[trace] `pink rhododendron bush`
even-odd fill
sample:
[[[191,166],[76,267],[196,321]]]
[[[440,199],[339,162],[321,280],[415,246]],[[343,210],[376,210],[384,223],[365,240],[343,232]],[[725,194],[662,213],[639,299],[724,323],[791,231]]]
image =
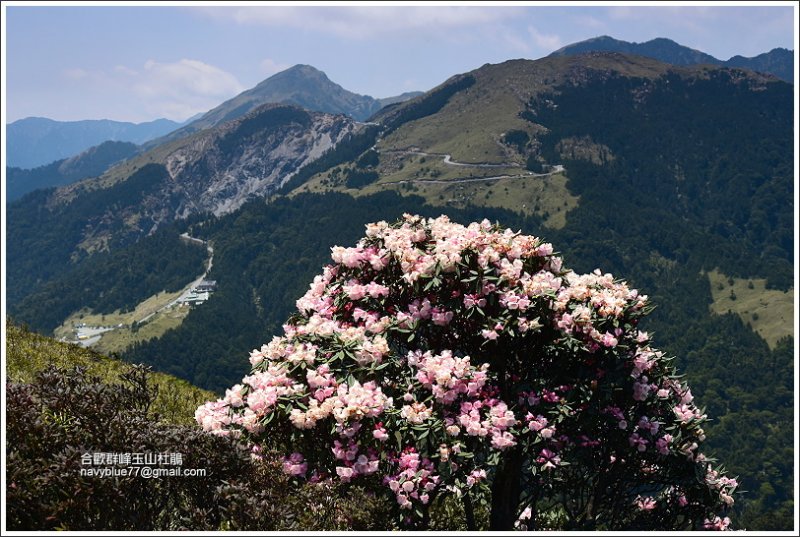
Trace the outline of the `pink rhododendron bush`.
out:
[[[442,217],[433,220],[407,214],[400,222],[368,224],[366,236],[353,248],[333,247],[332,264],[316,277],[280,336],[251,353],[252,372],[221,399],[198,408],[196,418],[207,432],[240,437],[258,449],[262,442],[285,449],[284,471],[302,480],[337,480],[365,485],[390,496],[406,526],[427,527],[436,505],[449,496],[468,528],[475,529],[478,506],[489,512],[488,529],[726,529],[736,483],[700,452],[706,419],[669,359],[650,345],[650,336],[636,327],[649,309],[646,296],[601,271],[583,275],[565,269],[549,243],[483,222],[465,227]]]

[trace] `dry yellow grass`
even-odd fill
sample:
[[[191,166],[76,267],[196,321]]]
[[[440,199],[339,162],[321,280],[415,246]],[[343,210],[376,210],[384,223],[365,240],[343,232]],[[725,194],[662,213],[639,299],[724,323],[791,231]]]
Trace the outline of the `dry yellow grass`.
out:
[[[323,193],[329,191],[338,191],[357,197],[376,193],[385,190],[393,190],[401,194],[412,194],[422,196],[430,205],[444,207],[463,207],[469,204],[480,206],[504,208],[526,214],[536,214],[543,217],[545,226],[555,229],[565,227],[567,212],[578,205],[579,197],[572,195],[566,187],[567,177],[563,172],[543,177],[530,176],[523,168],[486,168],[445,165],[440,157],[381,153],[381,162],[377,168],[380,178],[375,183],[367,185],[360,189],[347,188],[343,181],[336,182],[327,171],[313,177],[305,184],[294,190],[290,195],[302,192]],[[512,177],[498,179],[490,178],[499,175],[508,175]],[[485,176],[486,180],[474,180]]]
[[[171,293],[161,292],[148,298],[137,305],[134,311],[130,312],[121,312],[118,310],[113,313],[105,314],[93,314],[89,310],[84,309],[74,313],[63,322],[53,333],[58,337],[66,337],[65,331],[72,332],[77,324],[84,323],[88,325],[99,326],[115,325],[120,324],[130,324],[134,321],[138,321],[162,308],[179,297],[182,291],[178,291]]]
[[[96,314],[86,309],[75,312],[54,330],[54,337],[75,340],[76,326],[82,323],[91,326],[123,326],[102,334],[101,338],[92,348],[105,353],[119,352],[123,351],[136,342],[144,341],[162,336],[168,329],[179,327],[190,310],[188,306],[174,306],[159,312],[163,308],[179,297],[182,291],[170,293],[162,292],[152,296],[142,302],[131,312],[122,312],[118,310],[109,314]],[[146,318],[147,322],[139,326],[137,331],[131,331],[131,324],[141,321]]]
[[[778,290],[766,289],[766,279],[747,279],[731,278],[715,269],[708,273],[713,299],[711,309],[714,313],[723,314],[730,312],[737,314],[745,323],[749,323],[758,334],[773,348],[781,337],[794,336],[794,289],[785,292]]]
[[[186,306],[181,307],[177,306],[156,314],[134,332],[127,326],[103,334],[101,338],[92,348],[103,353],[121,353],[135,343],[147,341],[153,338],[159,338],[168,330],[179,327],[190,311],[190,307]]]

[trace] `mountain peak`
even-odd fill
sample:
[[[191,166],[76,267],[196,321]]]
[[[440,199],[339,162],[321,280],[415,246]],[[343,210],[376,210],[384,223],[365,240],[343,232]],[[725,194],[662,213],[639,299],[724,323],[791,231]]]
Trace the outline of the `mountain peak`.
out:
[[[297,64],[281,72],[285,74],[295,72],[309,73],[320,74],[325,75],[325,73],[311,65],[307,64]]]
[[[363,121],[382,107],[381,102],[373,97],[352,93],[329,79],[326,73],[310,65],[304,64],[297,64],[263,80],[255,86],[226,101],[208,112],[198,119],[189,123],[167,136],[154,142],[151,146],[171,140],[239,118],[259,107],[268,103],[291,104],[313,111],[347,115],[357,120]]]
[[[259,83],[256,87],[262,86],[270,81],[289,79],[297,80],[298,79],[310,79],[330,82],[330,80],[324,72],[310,65],[304,64],[297,64],[289,68],[274,74]]]

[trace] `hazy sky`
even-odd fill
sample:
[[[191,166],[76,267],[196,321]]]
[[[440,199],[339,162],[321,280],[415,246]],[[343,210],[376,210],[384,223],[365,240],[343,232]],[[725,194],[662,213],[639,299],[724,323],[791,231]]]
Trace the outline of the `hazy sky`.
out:
[[[315,7],[306,5],[270,6],[168,6],[105,7],[4,5],[6,67],[6,122],[34,115],[66,120],[105,118],[140,122],[162,117],[179,120],[209,109],[279,71],[298,63],[314,65],[347,90],[382,98],[411,90],[428,90],[454,74],[514,58],[538,59],[565,45],[600,35],[638,42],[664,36],[724,60],[734,55],[753,56],[776,47],[794,49],[794,12],[789,2],[779,6],[622,6],[458,5],[424,6],[420,5]]]

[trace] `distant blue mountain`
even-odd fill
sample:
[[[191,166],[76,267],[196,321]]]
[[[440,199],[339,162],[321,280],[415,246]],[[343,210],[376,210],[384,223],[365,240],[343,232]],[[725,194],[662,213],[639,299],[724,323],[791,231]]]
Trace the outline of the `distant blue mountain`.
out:
[[[66,185],[85,178],[99,176],[111,166],[136,154],[139,150],[139,146],[130,142],[106,141],[75,156],[65,159],[60,159],[49,164],[31,169],[23,169],[16,167],[6,167],[6,202],[10,203],[27,193],[37,189]]]
[[[183,124],[163,119],[138,124],[108,120],[90,120],[62,122],[40,117],[30,117],[7,124],[5,152],[8,166],[29,169],[49,164],[55,161],[71,157],[106,141],[119,141],[140,144],[173,131]]]

